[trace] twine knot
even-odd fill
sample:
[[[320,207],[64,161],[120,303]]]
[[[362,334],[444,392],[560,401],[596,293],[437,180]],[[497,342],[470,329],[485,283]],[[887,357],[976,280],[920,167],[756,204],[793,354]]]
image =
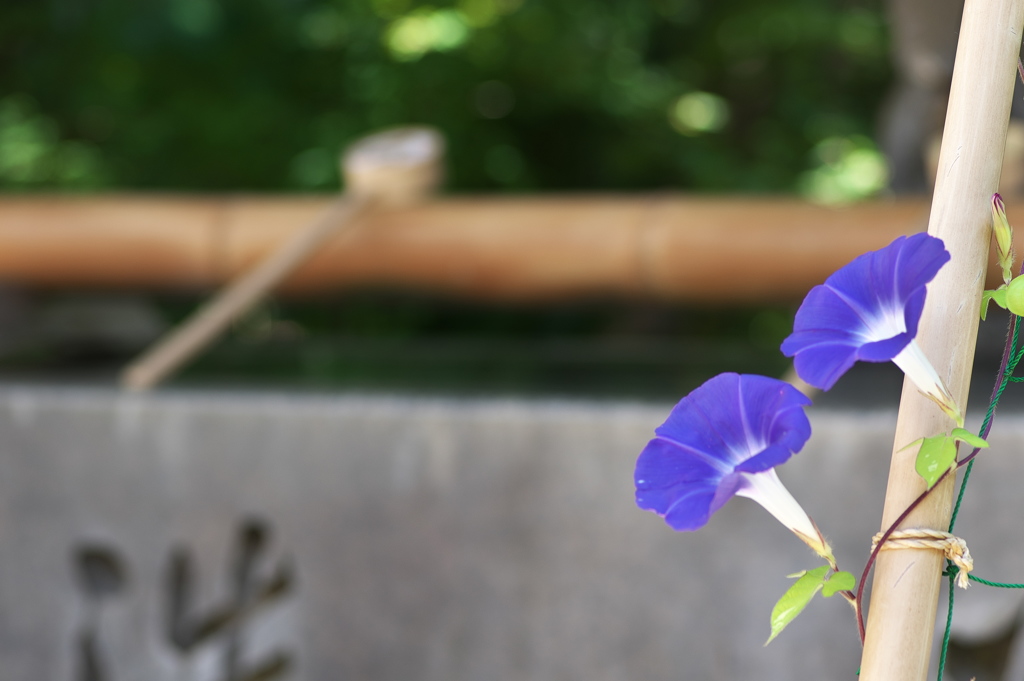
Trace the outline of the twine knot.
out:
[[[956,583],[958,587],[965,589],[969,587],[969,574],[974,566],[973,559],[964,540],[947,532],[928,529],[909,529],[893,531],[879,550],[903,549],[933,549],[942,551],[947,559],[956,567]],[[872,551],[874,551],[884,533],[880,532],[872,538]]]

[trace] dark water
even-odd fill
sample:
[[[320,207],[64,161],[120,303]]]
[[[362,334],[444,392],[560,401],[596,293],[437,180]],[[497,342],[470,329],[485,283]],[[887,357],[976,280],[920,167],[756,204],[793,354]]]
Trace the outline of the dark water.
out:
[[[458,300],[405,292],[366,291],[315,299],[269,301],[233,325],[224,335],[171,378],[169,384],[181,386],[326,391],[353,390],[384,393],[548,397],[675,401],[712,376],[727,371],[783,377],[791,364],[777,349],[791,328],[795,303],[764,307],[709,306],[645,300],[599,299],[536,303],[504,303]],[[81,293],[31,297],[21,313],[21,340],[0,349],[0,379],[114,383],[121,368],[163,333],[188,316],[202,300],[195,296],[139,296],[135,302],[149,311],[162,327],[147,338],[138,335],[118,343],[117,314],[102,317],[99,333],[66,323],[58,335],[40,332],[49,310],[83,298]],[[892,409],[898,404],[903,375],[892,364],[857,364],[830,392],[814,398],[820,406]],[[982,409],[988,400],[1005,337],[1006,317],[996,310],[980,328],[970,403],[972,410]],[[1012,385],[1003,398],[1006,406],[1024,407],[1024,390]]]

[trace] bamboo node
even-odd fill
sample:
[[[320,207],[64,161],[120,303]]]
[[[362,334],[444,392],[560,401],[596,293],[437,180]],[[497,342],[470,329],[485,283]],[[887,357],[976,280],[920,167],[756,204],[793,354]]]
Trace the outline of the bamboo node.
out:
[[[956,579],[957,586],[964,589],[969,587],[969,574],[974,566],[973,559],[964,540],[948,532],[929,529],[908,529],[895,531],[890,535],[882,546],[880,550],[902,549],[933,549],[942,551],[947,559],[953,563],[959,569]],[[872,539],[872,551],[874,551],[884,532],[879,532]]]

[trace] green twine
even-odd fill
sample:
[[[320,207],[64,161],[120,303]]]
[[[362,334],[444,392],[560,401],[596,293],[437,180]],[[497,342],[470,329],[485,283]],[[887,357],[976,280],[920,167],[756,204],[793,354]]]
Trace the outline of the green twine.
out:
[[[976,582],[981,584],[998,588],[1017,589],[1024,589],[1024,583],[1010,583],[993,581],[978,577],[972,574],[968,574],[968,579],[973,582]],[[942,572],[942,576],[946,576],[954,578],[959,574],[960,570],[956,565],[949,565],[946,570]]]
[[[1017,589],[1024,589],[1024,584],[1020,583],[1010,583],[991,581],[969,574],[968,578],[972,581],[989,586],[998,588]],[[955,565],[950,567],[954,570],[959,570]]]
[[[991,422],[997,405],[1010,382],[1024,382],[1024,377],[1012,376],[1015,368],[1024,356],[1024,348],[1018,349],[1020,317],[1013,317],[1013,331],[1009,353],[1009,359],[999,386],[995,392],[989,405],[979,432],[979,436],[985,433]],[[942,573],[949,578],[947,618],[941,645],[937,674],[938,681],[942,681],[947,657],[954,606],[955,588],[955,578],[959,571],[958,567],[947,561],[947,569]],[[975,460],[971,460],[966,467],[951,517],[948,532],[952,533],[956,521]],[[997,588],[1024,589],[1024,584],[997,582],[988,580],[969,574],[968,578],[972,581]]]
[[[951,622],[954,604],[954,581],[960,570],[957,566],[950,563],[941,575],[949,577],[949,583],[948,614],[943,636],[938,669],[938,677],[940,681],[943,677],[950,636]],[[1010,583],[993,581],[978,577],[972,574],[967,574],[970,581],[997,588],[1014,589],[1024,589],[1024,583]]]

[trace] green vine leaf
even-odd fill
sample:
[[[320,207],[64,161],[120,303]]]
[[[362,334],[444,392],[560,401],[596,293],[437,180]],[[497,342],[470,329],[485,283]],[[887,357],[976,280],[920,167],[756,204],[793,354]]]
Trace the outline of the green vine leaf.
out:
[[[843,571],[835,573],[828,578],[828,580],[824,583],[822,593],[824,597],[830,597],[841,591],[849,591],[853,590],[856,584],[856,579],[853,574]]]
[[[766,646],[791,622],[798,616],[818,591],[822,589],[826,581],[826,575],[829,569],[828,565],[793,575],[800,577],[785,593],[774,606],[771,616],[771,635],[765,644]]]
[[[1007,309],[1006,294],[1007,286],[1004,284],[994,290],[984,290],[981,304],[981,319],[985,321],[990,300],[1003,309]]]
[[[957,450],[956,442],[964,442],[975,448],[989,448],[988,442],[979,436],[959,427],[953,429],[949,435],[942,434],[917,440],[904,447],[900,451],[915,444],[921,443],[915,463],[915,469],[927,483],[929,490],[947,470],[955,467]]]
[[[933,486],[946,471],[955,465],[957,451],[954,438],[941,433],[940,435],[924,438],[918,452],[915,464],[915,470],[926,482],[929,489]]]
[[[1024,277],[1018,276],[1007,285],[1005,293],[1005,308],[1015,315],[1024,316]]]
[[[964,442],[975,448],[988,448],[989,444],[986,440],[962,428],[954,428],[950,435],[953,439]]]

